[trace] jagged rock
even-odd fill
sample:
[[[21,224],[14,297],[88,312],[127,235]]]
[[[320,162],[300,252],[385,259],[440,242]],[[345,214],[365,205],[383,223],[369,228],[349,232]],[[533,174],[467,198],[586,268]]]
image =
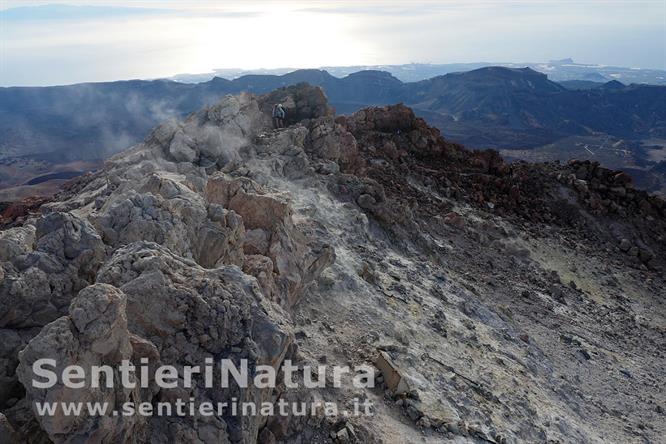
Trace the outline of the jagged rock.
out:
[[[323,162],[317,166],[316,171],[321,174],[335,174],[339,172],[340,168],[338,164],[337,163],[330,161],[326,161],[328,162]]]
[[[191,115],[182,123],[169,121],[157,127],[147,139],[147,146],[155,149],[168,159],[178,162],[193,162],[205,165],[217,165],[222,166],[239,159],[239,150],[248,144],[257,133],[271,126],[270,118],[260,111],[258,101],[246,93],[239,96],[227,96],[215,105]],[[141,160],[148,158],[139,152],[131,157],[137,161],[137,154]]]
[[[268,428],[264,428],[260,434],[258,438],[258,444],[276,444],[277,442],[275,435]]]
[[[354,200],[358,206],[373,216],[384,225],[389,226],[399,223],[407,225],[412,219],[411,211],[404,206],[400,206],[393,201],[388,199],[383,188],[374,180],[367,178],[362,179],[353,175],[342,174],[336,177],[334,182],[329,185],[332,192],[344,199]]]
[[[23,389],[16,376],[15,372],[18,365],[18,354],[25,346],[32,337],[39,333],[39,326],[34,328],[20,329],[15,330],[11,329],[0,329],[0,409],[7,407],[8,401],[14,398],[18,399],[22,397]]]
[[[31,228],[22,236],[16,235],[13,241],[8,240],[11,236],[2,238],[11,244],[14,253],[7,259],[11,260],[4,267],[5,277],[0,284],[0,294],[2,301],[0,308],[0,327],[24,327],[42,326],[65,313],[70,301],[76,293],[94,280],[95,273],[105,255],[105,249],[101,239],[88,222],[67,213],[52,213],[37,219],[33,237]]]
[[[398,105],[382,107],[373,107],[367,108],[356,113],[348,121],[348,125],[354,130],[351,132],[364,131],[395,132],[408,132],[415,129],[417,120],[412,110],[404,105],[400,104]]]
[[[30,196],[16,202],[0,202],[0,228],[10,228],[24,223],[32,216],[38,214],[43,205],[49,202],[51,198],[45,197]]]
[[[197,158],[198,154],[196,150],[196,141],[188,135],[184,133],[182,129],[179,129],[174,135],[169,144],[168,152],[173,157],[175,161],[182,162],[194,162]]]
[[[204,266],[211,267],[220,261],[237,264],[242,263],[242,255],[241,240],[244,234],[243,224],[233,211],[229,211],[220,206],[210,205],[197,193],[168,176],[153,174],[144,181],[139,192],[131,191],[108,200],[103,207],[92,216],[93,222],[107,244],[117,247],[141,240],[158,242],[187,258],[192,258]]]
[[[362,194],[358,197],[357,202],[358,204],[361,208],[370,210],[374,208],[377,204],[377,202],[374,197],[368,194]]]
[[[279,367],[292,341],[284,315],[263,298],[255,280],[233,266],[223,266],[213,269],[204,269],[193,262],[177,256],[164,247],[152,243],[140,242],[120,248],[98,274],[98,282],[109,283],[121,289],[127,296],[127,318],[130,332],[153,343],[162,362],[180,368],[184,365],[202,363],[206,357],[215,356],[250,360],[250,365],[264,364]],[[157,397],[169,400],[171,396],[187,399],[193,397],[199,402],[229,402],[232,396],[243,402],[259,402],[267,397],[266,389],[232,387],[227,392],[205,387],[200,380],[194,389],[173,392],[162,389]],[[210,430],[211,439],[193,438],[197,442],[215,442],[241,439],[255,440],[260,426],[256,417],[231,418],[227,424],[220,418],[201,418]],[[169,440],[180,435],[195,437],[198,425],[195,418],[183,418],[176,431],[168,432],[169,418],[150,418],[149,434]]]
[[[307,142],[306,141],[307,152],[315,157],[337,162],[340,166],[340,169],[345,172],[353,172],[358,170],[364,166],[364,162],[358,151],[356,140],[353,135],[331,117],[318,119],[310,124]]]
[[[275,279],[274,266],[273,262],[269,257],[261,255],[247,255],[243,267],[243,271],[248,274],[256,278],[264,294],[267,298],[272,300],[277,299],[276,294],[279,290],[276,288]]]
[[[219,204],[234,211],[241,216],[245,227],[250,230],[259,229],[267,230],[272,233],[276,227],[284,226],[291,219],[292,212],[289,204],[284,195],[273,193],[267,193],[261,186],[249,179],[245,178],[231,179],[222,174],[211,178],[208,182],[206,193],[209,202]]]
[[[400,370],[387,353],[380,350],[375,360],[375,366],[379,369],[388,388],[397,395],[408,393],[411,389],[408,379],[403,376]]]
[[[12,228],[0,233],[0,261],[12,261],[18,259],[18,257],[27,254],[33,250],[34,246],[36,229],[33,225],[25,225],[27,226]]]
[[[99,402],[116,407],[129,400],[139,400],[138,389],[131,390],[123,387],[108,388],[102,383],[98,389],[88,387],[84,390],[66,387],[60,380],[53,387],[44,389],[35,387],[31,381],[40,379],[33,373],[32,366],[39,359],[52,359],[56,362],[55,373],[60,374],[67,365],[79,365],[89,374],[91,366],[117,366],[122,360],[131,358],[132,350],[125,312],[126,299],[124,294],[112,286],[99,284],[84,288],[72,302],[68,316],[62,317],[45,326],[39,334],[29,342],[27,346],[19,355],[18,377],[26,389],[30,400],[35,403],[62,401]],[[140,416],[115,416],[109,413],[103,416],[89,416],[86,412],[81,415],[36,415],[37,420],[53,442],[59,443],[80,441],[105,443],[122,442],[133,442],[139,440],[144,426],[145,418]]]
[[[262,228],[256,228],[246,232],[243,241],[244,253],[251,255],[263,255],[267,253],[269,248],[269,232]]]
[[[255,178],[263,183],[270,181],[270,177],[283,177],[289,180],[303,179],[309,173],[313,172],[315,168],[310,165],[310,160],[305,151],[305,141],[308,131],[306,127],[296,126],[275,132],[261,134],[255,139],[256,143],[249,149],[256,154],[256,158],[252,159],[253,155],[246,164],[255,171]],[[264,161],[270,155],[270,162]]]
[[[347,429],[343,427],[343,429],[339,431],[336,435],[336,439],[338,443],[344,444],[348,444],[352,441],[350,441],[350,437]]]
[[[334,109],[329,105],[325,94],[322,88],[305,84],[297,85],[281,88],[261,97],[259,101],[260,107],[264,114],[270,116],[273,105],[277,103],[282,103],[286,111],[285,122],[288,125],[308,119],[315,119],[321,117],[334,116]]]
[[[210,178],[206,190],[208,202],[220,204],[239,214],[245,227],[260,237],[252,235],[245,240],[249,241],[246,250],[250,253],[257,253],[268,257],[272,262],[275,276],[271,278],[267,276],[259,277],[264,287],[272,297],[280,295],[278,301],[286,307],[291,307],[296,303],[305,289],[322,270],[334,261],[334,251],[324,243],[306,235],[292,220],[293,211],[290,202],[282,195],[265,191],[259,184],[247,178],[230,178],[222,173]],[[245,270],[253,270],[259,273],[268,273],[266,267],[257,268],[258,262],[254,260],[254,265],[246,266]],[[272,290],[273,280],[280,292]],[[264,236],[267,244],[262,243]]]

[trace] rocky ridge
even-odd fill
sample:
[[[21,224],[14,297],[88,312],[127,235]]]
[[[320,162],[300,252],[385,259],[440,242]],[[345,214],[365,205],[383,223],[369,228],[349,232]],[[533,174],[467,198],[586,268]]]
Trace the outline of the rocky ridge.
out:
[[[347,117],[336,117],[321,89],[300,84],[261,96],[231,96],[180,121],[160,124],[142,143],[110,159],[101,171],[75,179],[49,203],[13,211],[0,235],[0,430],[17,442],[375,442],[657,442],[663,435],[665,346],[664,273],[666,242],[666,206],[663,200],[634,189],[626,175],[590,163],[506,164],[495,151],[473,152],[448,142],[404,105],[367,108]],[[361,390],[350,387],[316,389],[207,388],[74,390],[59,385],[47,390],[30,387],[31,365],[39,357],[52,357],[62,365],[114,365],[124,359],[183,366],[223,357],[280,368],[286,358],[310,364],[375,364],[381,371],[380,388]],[[31,408],[34,401],[80,399],[120,404],[129,399],[154,402],[178,398],[216,402],[326,399],[347,406],[354,397],[374,403],[374,417],[153,417],[37,417]],[[288,108],[288,129],[271,130],[270,108],[278,100]]]

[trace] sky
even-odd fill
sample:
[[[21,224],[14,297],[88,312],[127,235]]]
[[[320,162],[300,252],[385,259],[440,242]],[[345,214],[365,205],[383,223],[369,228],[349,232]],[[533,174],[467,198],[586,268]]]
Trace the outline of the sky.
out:
[[[0,0],[0,86],[50,85],[138,78],[160,78],[182,73],[201,73],[223,68],[313,68],[323,66],[373,65],[413,63],[506,62],[537,62],[571,57],[578,62],[630,67],[666,69],[666,0],[632,1],[572,1],[564,0],[426,1],[351,0],[347,1],[160,0],[70,1]]]

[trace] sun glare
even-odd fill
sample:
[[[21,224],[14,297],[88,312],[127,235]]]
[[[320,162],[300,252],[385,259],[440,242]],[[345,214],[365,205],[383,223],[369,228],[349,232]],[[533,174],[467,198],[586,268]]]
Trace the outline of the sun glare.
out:
[[[364,63],[362,55],[369,52],[369,43],[354,40],[354,23],[353,19],[326,14],[319,14],[308,12],[269,10],[259,15],[246,17],[241,19],[220,17],[189,20],[182,20],[179,32],[192,52],[184,55],[181,72],[202,72],[217,68],[266,68],[289,67],[306,68],[334,64]]]

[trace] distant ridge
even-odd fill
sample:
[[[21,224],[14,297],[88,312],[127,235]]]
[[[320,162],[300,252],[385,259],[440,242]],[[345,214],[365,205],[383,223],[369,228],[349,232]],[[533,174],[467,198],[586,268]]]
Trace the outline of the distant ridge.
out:
[[[666,69],[641,69],[593,64],[577,63],[570,58],[545,62],[495,63],[483,62],[438,64],[414,63],[399,65],[381,65],[331,66],[319,68],[336,77],[341,78],[356,72],[372,70],[388,72],[403,82],[415,82],[455,72],[465,72],[489,66],[499,66],[511,68],[519,68],[528,67],[534,70],[548,75],[550,80],[559,82],[577,80],[593,81],[602,83],[615,79],[627,84],[636,83],[666,85]],[[207,81],[216,76],[232,79],[251,74],[259,74],[282,75],[298,69],[292,68],[278,68],[274,69],[244,70],[240,69],[217,69],[210,73],[196,74],[183,74],[172,76],[172,80],[188,83],[197,83]]]
[[[25,156],[47,162],[57,162],[105,158],[139,141],[148,130],[163,120],[182,117],[195,110],[214,103],[225,95],[245,91],[261,95],[277,88],[303,83],[321,86],[339,114],[350,113],[369,105],[382,105],[402,102],[414,108],[417,113],[442,130],[447,137],[473,148],[530,149],[552,143],[567,137],[606,136],[628,140],[636,146],[641,139],[666,139],[666,87],[647,85],[624,85],[618,81],[573,87],[554,82],[545,75],[530,68],[483,67],[468,72],[452,73],[417,82],[404,83],[388,72],[373,70],[361,71],[339,78],[324,70],[299,70],[282,75],[248,75],[231,80],[218,77],[200,84],[189,84],[166,80],[136,80],[38,88],[22,87],[0,88],[0,187],[4,177],[11,181],[11,173],[3,174],[2,165]]]
[[[467,72],[448,74],[419,82],[403,83],[388,72],[370,70],[353,73],[343,78],[338,78],[323,70],[300,70],[279,76],[269,75],[248,75],[232,80],[217,77],[201,84],[187,84],[166,80],[143,81],[137,80],[39,88],[17,87],[0,89],[0,111],[4,117],[0,123],[0,157],[54,152],[73,158],[100,158],[139,140],[142,134],[158,122],[169,118],[182,116],[198,108],[214,102],[224,95],[244,91],[261,94],[277,88],[304,82],[323,87],[333,104],[342,112],[351,112],[363,106],[405,102],[426,115],[432,122],[464,143],[490,147],[527,147],[569,134],[581,134],[587,128],[627,138],[664,135],[666,116],[666,87],[634,85],[626,86],[616,80],[592,89],[571,91],[531,68],[484,67]],[[469,138],[470,128],[489,133],[482,145]],[[503,128],[495,137],[489,134],[497,128]]]

